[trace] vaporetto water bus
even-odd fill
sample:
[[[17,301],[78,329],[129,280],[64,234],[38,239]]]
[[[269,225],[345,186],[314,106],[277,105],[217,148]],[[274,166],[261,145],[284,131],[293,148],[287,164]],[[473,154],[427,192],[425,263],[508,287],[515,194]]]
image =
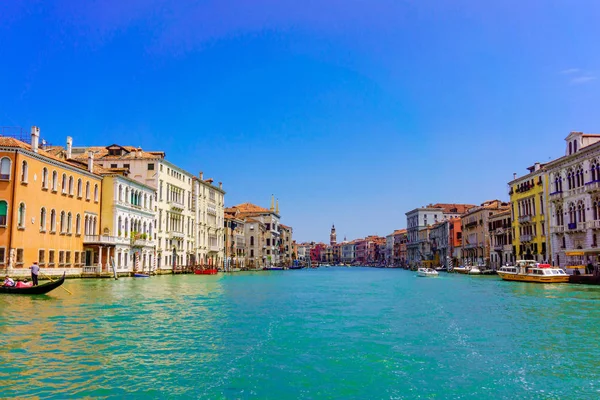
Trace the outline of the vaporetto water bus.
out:
[[[527,282],[546,283],[567,283],[569,280],[569,275],[565,273],[562,269],[546,264],[540,264],[532,260],[518,260],[515,266],[505,266],[500,268],[497,272],[503,280]]]

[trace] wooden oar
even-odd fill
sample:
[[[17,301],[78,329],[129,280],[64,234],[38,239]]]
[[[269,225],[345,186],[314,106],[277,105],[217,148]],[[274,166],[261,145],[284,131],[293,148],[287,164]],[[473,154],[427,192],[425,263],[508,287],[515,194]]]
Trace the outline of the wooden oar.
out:
[[[47,275],[40,271],[38,271],[42,274],[52,282],[54,282],[51,277]],[[72,295],[73,293],[67,289],[62,285],[60,287],[67,292]]]

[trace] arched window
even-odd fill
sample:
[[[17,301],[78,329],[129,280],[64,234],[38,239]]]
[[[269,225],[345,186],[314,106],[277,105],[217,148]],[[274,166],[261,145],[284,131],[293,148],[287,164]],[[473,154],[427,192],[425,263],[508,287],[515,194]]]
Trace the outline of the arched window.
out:
[[[65,212],[63,211],[61,211],[60,218],[60,233],[64,233],[66,230],[66,223]]]
[[[57,191],[58,179],[58,173],[55,171],[53,171],[52,176],[52,191]]]
[[[71,175],[69,178],[68,187],[68,194],[72,196],[74,193],[74,179]]]
[[[61,187],[62,189],[62,193],[65,194],[67,193],[67,178],[66,174],[63,173],[62,178],[62,183]]]
[[[254,246],[254,236],[251,236],[250,239],[250,245],[253,246]]]
[[[117,230],[117,234],[120,238],[121,237],[123,233],[122,230],[122,218],[120,215],[118,218]]]
[[[86,216],[84,218],[84,225],[85,235],[89,235],[89,218],[90,217]]]
[[[22,163],[21,174],[21,182],[26,183],[28,182],[28,165],[27,161],[23,161]]]
[[[129,195],[129,188],[126,188],[125,191],[125,202],[129,203],[130,200]]]
[[[25,205],[24,203],[20,203],[18,210],[18,227],[20,228],[24,228],[25,226],[25,209],[26,211]]]
[[[7,218],[8,204],[6,201],[2,200],[1,202],[0,200],[0,226],[4,226],[4,228],[7,224]]]
[[[121,202],[122,202],[123,192],[122,194],[123,188],[122,190],[122,185],[119,185],[118,190],[118,201]]]
[[[86,187],[85,192],[86,200],[90,200],[90,185],[89,181],[87,182],[86,183]]]
[[[76,217],[76,230],[75,228],[76,235],[80,235],[81,233],[81,218],[80,214],[77,214]]]
[[[569,207],[569,223],[571,223],[572,224],[577,222],[576,219],[576,209],[574,204],[572,202]]]
[[[96,183],[94,186],[94,201],[97,202],[98,202],[98,186]]]
[[[577,152],[577,148],[578,144],[577,145],[577,140],[573,141],[573,152]]]
[[[77,197],[80,198],[82,197],[82,180],[80,179],[78,179],[77,184]]]
[[[46,209],[43,207],[42,206],[40,213],[40,231],[45,232],[46,228]]]
[[[45,166],[42,171],[42,188],[47,189],[48,187],[48,170]]]
[[[55,231],[56,233],[56,212],[53,208],[51,211],[50,218],[50,232],[54,233]]]
[[[0,180],[10,180],[11,170],[11,165],[12,163],[10,158],[6,157],[5,157],[0,160]]]
[[[93,217],[92,234],[96,234],[94,233],[97,232],[97,217]]]
[[[572,142],[569,142],[569,155],[571,155],[573,151]]]
[[[71,234],[72,232],[72,215],[70,211],[67,216],[67,228],[66,230],[68,234]]]

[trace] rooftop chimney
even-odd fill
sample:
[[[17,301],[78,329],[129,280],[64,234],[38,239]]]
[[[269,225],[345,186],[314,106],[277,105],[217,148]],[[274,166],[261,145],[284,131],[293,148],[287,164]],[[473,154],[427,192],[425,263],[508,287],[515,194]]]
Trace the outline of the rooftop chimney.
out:
[[[94,153],[91,151],[89,151],[88,154],[88,171],[92,173],[93,173],[94,161]]]
[[[203,171],[199,172],[199,179],[202,180],[203,180],[203,172],[201,172]]]
[[[66,157],[67,159],[71,159],[72,157],[72,137],[68,136],[67,138],[66,145]]]
[[[136,151],[136,156],[137,158],[141,158],[142,156],[142,151],[141,147],[138,147]]]
[[[39,127],[33,126],[32,125],[31,132],[31,145],[32,151],[36,152],[37,154],[38,150],[39,138],[39,134],[40,130]]]
[[[222,182],[218,182],[219,184],[219,189],[222,189]]]
[[[538,162],[535,163],[535,167],[534,171],[539,171],[541,168],[541,164]]]
[[[517,174],[515,173],[513,173],[513,180],[517,178]]]

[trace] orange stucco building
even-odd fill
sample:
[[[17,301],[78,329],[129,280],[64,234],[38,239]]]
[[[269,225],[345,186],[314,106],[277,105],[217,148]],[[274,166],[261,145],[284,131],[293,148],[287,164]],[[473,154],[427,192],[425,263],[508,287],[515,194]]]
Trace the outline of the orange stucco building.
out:
[[[102,177],[94,172],[93,157],[87,164],[57,157],[39,147],[39,128],[32,127],[31,144],[9,137],[0,137],[0,268],[14,275],[25,275],[29,273],[28,268],[34,261],[38,261],[42,270],[53,275],[62,274],[62,270],[69,274],[80,274],[86,261],[86,253],[84,247],[84,234],[97,234],[100,228],[100,198]]]

